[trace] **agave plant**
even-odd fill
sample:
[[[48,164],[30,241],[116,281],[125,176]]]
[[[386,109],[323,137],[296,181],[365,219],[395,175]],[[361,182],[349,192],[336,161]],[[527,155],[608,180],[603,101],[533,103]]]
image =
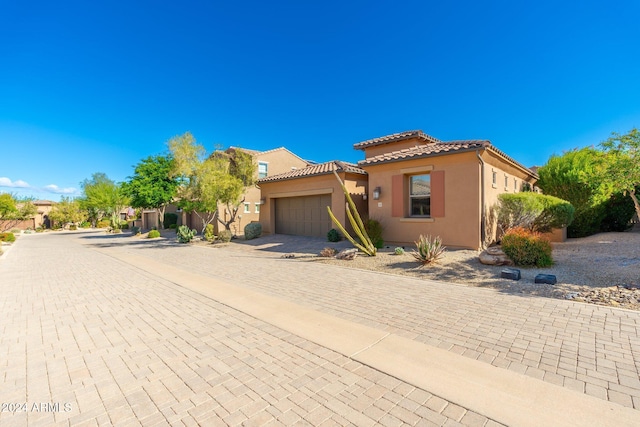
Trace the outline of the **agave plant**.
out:
[[[439,236],[435,237],[420,235],[419,240],[415,242],[417,248],[412,253],[418,262],[424,265],[432,263],[438,260],[443,254],[446,248],[442,245],[442,241]]]

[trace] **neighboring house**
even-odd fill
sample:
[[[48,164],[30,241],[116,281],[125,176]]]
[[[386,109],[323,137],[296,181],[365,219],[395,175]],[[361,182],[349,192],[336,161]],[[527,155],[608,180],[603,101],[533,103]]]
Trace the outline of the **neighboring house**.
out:
[[[32,202],[36,209],[36,214],[32,217],[28,219],[19,221],[17,220],[4,220],[0,221],[0,231],[3,231],[15,228],[23,230],[32,229],[43,226],[47,228],[50,228],[49,213],[55,204],[56,203],[48,200],[36,200]]]
[[[264,151],[260,151],[234,147],[225,150],[230,153],[238,149],[252,155],[256,164],[255,175],[257,179],[266,178],[271,176],[293,171],[307,167],[309,163],[287,149],[282,147]],[[243,196],[244,200],[239,209],[235,222],[231,224],[231,230],[238,235],[242,235],[244,231],[244,226],[250,223],[259,221],[263,203],[260,187],[256,185],[247,189]],[[195,213],[188,214],[183,212],[179,215],[178,224],[184,224],[199,231],[203,228],[202,222]],[[226,206],[220,204],[218,214],[221,219],[226,221],[230,216]],[[217,233],[223,227],[217,220],[214,224]],[[176,212],[175,206],[167,206],[167,212]]]
[[[318,216],[323,211],[315,205],[330,205],[341,222],[345,225],[344,198],[328,165],[343,166],[341,174],[368,204],[360,213],[380,221],[383,225],[385,242],[391,245],[412,245],[421,234],[442,237],[444,244],[451,247],[479,249],[495,235],[495,221],[491,219],[491,211],[501,193],[521,191],[524,183],[533,186],[537,180],[536,174],[501,151],[485,140],[441,141],[418,130],[376,138],[355,144],[353,148],[364,151],[365,159],[359,162],[358,167],[341,162],[331,162],[291,173],[259,180],[265,205],[260,218],[265,233],[276,233],[324,236],[332,226],[326,219]],[[286,224],[292,221],[297,225]]]
[[[328,214],[327,206],[331,206],[332,212],[341,223],[347,225],[347,231],[351,228],[346,216],[345,206],[346,198],[333,172],[336,171],[345,184],[359,211],[366,210],[367,176],[365,171],[353,164],[339,161],[332,161],[260,179],[258,183],[264,203],[259,217],[265,234],[273,233],[320,237],[326,237],[329,230],[334,227]]]

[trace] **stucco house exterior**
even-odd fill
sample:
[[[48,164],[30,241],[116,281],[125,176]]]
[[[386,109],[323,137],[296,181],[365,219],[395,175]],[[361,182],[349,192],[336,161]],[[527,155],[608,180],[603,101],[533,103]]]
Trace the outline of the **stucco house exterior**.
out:
[[[285,218],[292,218],[291,210],[295,209],[295,220],[299,222],[301,217],[314,219],[315,203],[330,205],[341,222],[345,225],[344,198],[335,178],[329,169],[344,164],[345,168],[340,171],[363,205],[359,212],[381,222],[384,228],[383,238],[388,245],[412,245],[421,234],[441,237],[448,247],[479,249],[495,235],[495,224],[490,213],[500,193],[521,191],[524,185],[533,186],[538,178],[536,174],[485,140],[442,141],[416,129],[356,143],[353,148],[364,151],[364,158],[357,166],[341,162],[333,162],[258,181],[265,203],[260,219],[265,233],[277,233],[325,236],[332,225],[319,218],[323,230],[310,232],[305,228],[285,225]],[[303,197],[326,196],[307,205]],[[287,197],[296,203],[295,207],[285,207]]]
[[[258,183],[264,203],[260,215],[260,221],[264,234],[286,234],[319,237],[326,237],[327,233],[333,226],[326,207],[330,206],[336,218],[350,229],[345,210],[346,197],[334,174],[334,170],[344,183],[360,212],[366,210],[367,178],[365,171],[353,164],[339,161],[331,161],[260,179]]]

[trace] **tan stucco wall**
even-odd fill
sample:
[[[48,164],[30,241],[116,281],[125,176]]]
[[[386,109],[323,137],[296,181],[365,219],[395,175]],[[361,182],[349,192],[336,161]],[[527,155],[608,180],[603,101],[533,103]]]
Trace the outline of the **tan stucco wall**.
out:
[[[384,228],[383,236],[385,244],[396,245],[413,246],[420,234],[441,237],[445,245],[452,247],[460,247],[477,249],[480,245],[480,169],[478,160],[474,152],[389,163],[363,167],[369,174],[369,216],[381,222]],[[403,174],[415,174],[431,171],[444,171],[444,188],[445,216],[438,218],[405,218],[392,216],[392,176]],[[381,187],[381,198],[374,201],[370,191],[376,187]],[[403,198],[408,208],[408,197]]]
[[[265,203],[262,207],[259,221],[262,225],[264,234],[272,234],[275,230],[275,206],[274,199],[285,197],[292,197],[325,194],[331,194],[331,209],[338,220],[344,225],[346,220],[345,205],[345,198],[341,187],[333,174],[327,174],[310,177],[263,183],[261,185],[261,197],[265,199]],[[351,174],[343,174],[340,175],[356,204],[364,210],[365,204],[361,199],[366,190],[366,176]]]

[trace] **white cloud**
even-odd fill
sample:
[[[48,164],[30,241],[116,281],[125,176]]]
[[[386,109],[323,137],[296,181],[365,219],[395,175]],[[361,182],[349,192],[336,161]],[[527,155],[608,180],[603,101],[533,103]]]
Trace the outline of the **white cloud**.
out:
[[[61,188],[54,184],[51,184],[44,187],[45,191],[57,194],[73,194],[77,193],[77,189],[72,187],[66,188]]]
[[[10,179],[6,177],[0,177],[0,187],[22,188],[28,188],[31,186],[26,182],[21,180],[13,181]]]

